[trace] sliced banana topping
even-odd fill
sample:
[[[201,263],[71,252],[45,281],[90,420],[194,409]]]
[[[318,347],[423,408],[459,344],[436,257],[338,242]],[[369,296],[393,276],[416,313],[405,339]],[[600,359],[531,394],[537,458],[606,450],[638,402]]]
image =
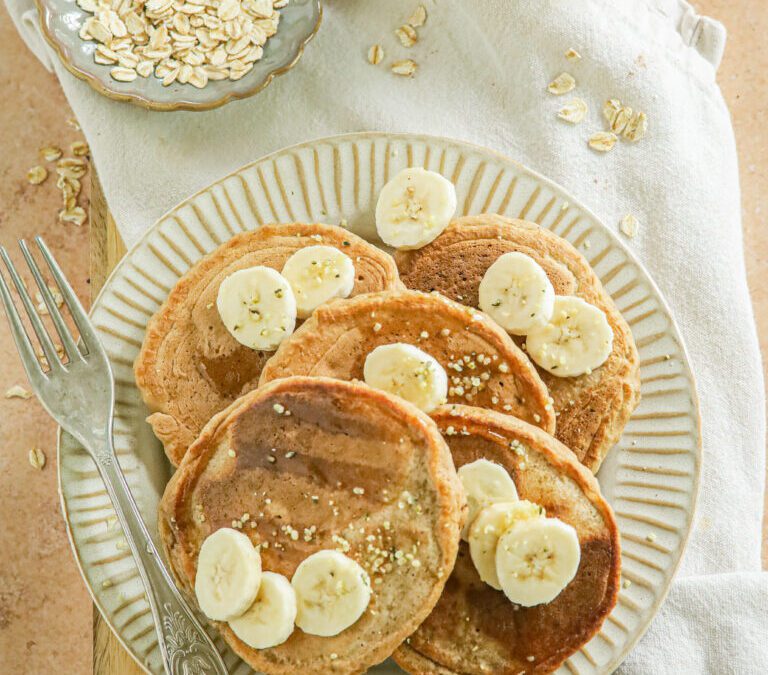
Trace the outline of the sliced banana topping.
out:
[[[487,270],[479,285],[479,307],[492,317],[502,328],[515,335],[525,335],[535,328],[547,325],[552,315],[555,299],[554,289],[542,267],[531,257],[519,252],[508,252],[499,257]]]
[[[321,550],[311,555],[298,565],[291,582],[297,597],[297,614],[296,623],[305,633],[321,636],[330,636],[337,635],[357,621],[368,606],[371,597],[370,580],[364,569],[355,561],[340,552],[333,550]]]
[[[460,467],[457,472],[459,478],[463,486],[469,510],[466,522],[461,534],[462,539],[467,540],[468,532],[472,524],[480,510],[492,504],[502,502],[514,502],[519,498],[515,485],[507,471],[501,466],[485,459],[480,459]]]
[[[496,568],[496,555],[498,542],[501,536],[518,521],[543,518],[544,514],[544,509],[536,504],[525,500],[493,504],[481,510],[470,527],[468,538],[471,558],[479,574],[481,580],[497,590],[502,589]]]
[[[551,602],[573,579],[579,567],[581,550],[577,534],[573,527],[556,518],[541,518],[517,522],[501,536],[496,549],[496,568],[501,587],[508,599],[517,604],[528,607]]]
[[[289,283],[295,296],[298,318],[307,318],[316,307],[334,298],[345,298],[351,294],[355,281],[355,269],[351,258],[336,248],[325,245],[314,245],[296,251],[285,263],[282,273]]]
[[[198,558],[195,582],[195,593],[200,608],[211,620],[228,621],[241,615],[252,605],[257,596],[262,578],[260,554],[245,534],[231,528],[222,528],[207,537],[202,544]]]
[[[296,301],[288,281],[276,270],[262,265],[235,272],[223,280],[219,288],[216,302],[218,311],[224,325],[239,343],[256,350],[275,350],[282,340],[294,331],[297,312]]]
[[[377,203],[375,216],[377,232],[385,243],[397,249],[416,249],[424,246],[439,236],[448,225],[455,212],[457,203],[455,188],[453,184],[438,173],[419,168],[407,168],[398,173],[382,188]]]
[[[553,375],[563,377],[571,377],[590,373],[604,363],[611,353],[613,346],[613,332],[603,311],[579,298],[571,296],[556,296],[553,313],[549,323],[530,332],[526,339],[526,350],[535,363]]]
[[[444,368],[430,355],[413,345],[402,343],[395,343],[387,345],[380,345],[368,354],[364,366],[364,380],[369,386],[389,392],[412,403],[425,412],[430,412],[446,401],[448,386],[448,379]]]
[[[259,590],[255,600],[245,613],[229,622],[230,627],[238,638],[254,649],[267,649],[281,644],[287,640],[293,632],[297,611],[296,595],[289,580],[282,575],[271,572],[263,572]]]

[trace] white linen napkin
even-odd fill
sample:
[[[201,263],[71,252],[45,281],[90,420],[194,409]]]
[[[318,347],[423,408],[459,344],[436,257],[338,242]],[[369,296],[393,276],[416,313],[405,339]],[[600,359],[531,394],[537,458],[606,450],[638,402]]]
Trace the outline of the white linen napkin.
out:
[[[154,113],[104,99],[67,73],[45,47],[36,49],[42,61],[52,63],[89,142],[109,204],[127,245],[177,201],[239,166],[286,145],[340,132],[383,130],[429,133],[471,141],[498,150],[559,182],[610,225],[632,212],[642,224],[631,244],[668,299],[691,354],[701,399],[704,457],[702,483],[694,532],[666,604],[620,671],[627,673],[754,673],[768,661],[768,575],[759,571],[765,447],[763,379],[743,260],[737,161],[730,118],[714,78],[726,37],[721,24],[697,15],[684,0],[472,0],[423,0],[429,16],[416,46],[406,51],[391,32],[409,16],[419,0],[326,0],[324,25],[296,68],[255,97],[208,113]],[[603,101],[612,96],[649,114],[649,135],[638,144],[623,143],[604,156],[586,148],[586,136],[603,128],[600,112]],[[591,110],[586,121],[576,128],[556,120],[555,111],[565,100],[548,95],[545,84],[564,69],[571,72]],[[420,65],[413,80],[394,77],[385,64],[409,56]],[[21,21],[32,0],[6,0],[22,32],[30,30],[30,21]],[[378,41],[385,47],[386,63],[374,68],[364,58],[368,47]],[[580,63],[566,63],[563,53],[572,46],[584,56]],[[31,47],[41,44],[34,31],[25,38]]]

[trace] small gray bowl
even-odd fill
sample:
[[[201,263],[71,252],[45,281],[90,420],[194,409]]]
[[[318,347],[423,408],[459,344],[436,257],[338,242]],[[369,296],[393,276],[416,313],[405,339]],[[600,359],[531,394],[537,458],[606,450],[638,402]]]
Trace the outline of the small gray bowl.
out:
[[[95,42],[82,40],[78,34],[83,21],[91,15],[80,8],[74,0],[35,0],[38,8],[43,35],[62,61],[67,70],[90,85],[94,90],[111,99],[128,102],[150,110],[161,111],[187,110],[196,111],[213,109],[230,101],[252,96],[266,87],[274,77],[289,71],[302,56],[305,46],[314,36],[319,29],[322,17],[321,0],[291,0],[282,10],[278,32],[266,42],[262,59],[254,64],[253,69],[238,81],[212,81],[202,89],[178,83],[163,88],[160,80],[153,76],[146,78],[139,77],[131,82],[119,82],[110,76],[111,66],[97,64],[94,60]]]

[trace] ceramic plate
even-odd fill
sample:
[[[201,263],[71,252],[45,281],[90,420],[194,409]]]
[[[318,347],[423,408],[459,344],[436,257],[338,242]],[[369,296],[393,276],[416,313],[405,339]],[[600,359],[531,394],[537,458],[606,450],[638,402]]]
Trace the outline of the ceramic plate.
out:
[[[518,164],[488,150],[438,137],[364,133],[330,138],[285,149],[245,167],[186,200],[155,224],[117,266],[93,306],[92,316],[111,359],[116,378],[115,447],[148,526],[156,534],[156,508],[171,471],[162,450],[144,419],[147,414],[133,380],[132,365],[142,342],[146,324],[180,276],[202,256],[238,232],[272,222],[313,221],[336,224],[344,220],[351,229],[369,239],[374,235],[373,212],[378,191],[390,176],[406,166],[422,166],[442,173],[457,186],[459,214],[494,212],[532,220],[566,238],[588,258],[632,328],[641,359],[642,400],[616,447],[610,452],[598,475],[604,494],[615,510],[622,538],[624,583],[615,609],[592,641],[569,659],[559,672],[590,674],[611,672],[639,639],[664,600],[691,528],[700,467],[700,425],[694,382],[679,333],[656,286],[622,242],[589,211],[553,183]],[[76,558],[99,611],[129,651],[151,673],[163,672],[150,612],[131,558],[94,465],[82,449],[64,435],[59,446],[60,485],[64,513]],[[246,673],[250,670],[219,640],[232,673]],[[375,672],[402,672],[390,663],[378,667]]]
[[[254,65],[253,69],[238,81],[212,81],[202,89],[176,82],[166,88],[153,74],[147,78],[137,77],[133,82],[119,82],[110,76],[111,66],[94,63],[94,53],[97,45],[96,41],[83,41],[78,34],[82,24],[91,14],[82,10],[74,0],[36,0],[43,35],[62,60],[63,65],[75,76],[85,81],[98,92],[114,100],[127,101],[148,109],[163,111],[180,110],[207,110],[223,105],[229,101],[248,97],[260,91],[270,83],[274,77],[290,70],[300,58],[306,45],[319,29],[322,13],[321,0],[292,0],[280,10],[281,18],[277,32],[264,46],[263,58]]]

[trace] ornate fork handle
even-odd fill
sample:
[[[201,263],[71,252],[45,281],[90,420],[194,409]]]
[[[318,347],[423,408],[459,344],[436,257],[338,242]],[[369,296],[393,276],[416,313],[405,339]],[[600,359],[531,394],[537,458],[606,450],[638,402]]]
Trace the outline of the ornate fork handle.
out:
[[[101,476],[109,493],[144,586],[157,631],[159,644],[166,672],[172,675],[227,675],[227,670],[219,653],[212,641],[185,601],[162,561],[140,514],[120,468],[111,445],[111,429],[97,451],[93,453]]]

